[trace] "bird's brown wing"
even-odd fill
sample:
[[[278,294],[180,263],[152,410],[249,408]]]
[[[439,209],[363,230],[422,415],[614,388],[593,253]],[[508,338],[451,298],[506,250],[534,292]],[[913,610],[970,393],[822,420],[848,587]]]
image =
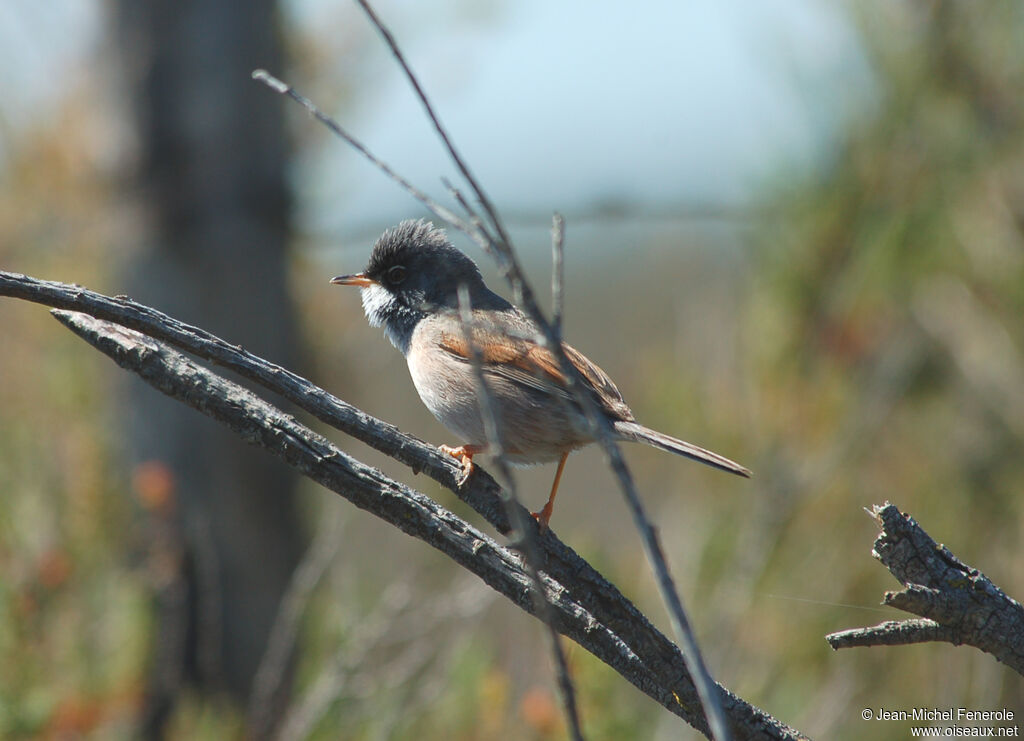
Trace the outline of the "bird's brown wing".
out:
[[[566,388],[567,379],[553,354],[545,348],[534,342],[510,336],[499,331],[478,327],[473,330],[474,343],[480,355],[484,369],[510,380],[544,392],[558,395],[571,400],[572,396]],[[633,416],[614,383],[605,372],[575,348],[563,342],[562,347],[568,359],[580,373],[599,406],[614,419],[631,421]],[[451,355],[467,362],[471,359],[471,349],[463,332],[441,332],[439,346]]]

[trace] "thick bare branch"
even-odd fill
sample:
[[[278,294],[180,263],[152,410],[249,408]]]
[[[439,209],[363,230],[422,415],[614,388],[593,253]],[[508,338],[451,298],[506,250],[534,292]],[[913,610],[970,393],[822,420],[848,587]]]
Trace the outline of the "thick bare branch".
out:
[[[233,371],[283,397],[323,422],[354,437],[410,467],[415,472],[423,472],[457,494],[502,533],[509,532],[508,518],[498,496],[499,486],[486,474],[475,476],[464,486],[459,486],[462,470],[451,457],[440,453],[437,448],[402,432],[398,428],[366,413],[293,373],[246,351],[240,346],[231,344],[200,328],[189,325],[124,296],[111,297],[77,286],[0,271],[0,294],[72,311],[83,312],[136,330]]]
[[[358,506],[445,553],[523,609],[534,614],[536,604],[531,595],[530,578],[518,553],[501,545],[422,494],[353,459],[324,438],[248,390],[200,366],[163,343],[119,325],[75,312],[53,311],[56,318],[83,339],[113,359],[121,367],[134,372],[153,387],[228,426],[249,443],[264,448],[297,468],[300,472]],[[547,576],[540,579],[557,628],[611,665],[630,666],[643,672],[642,662],[623,643],[571,597],[563,586]]]
[[[911,516],[902,514],[895,505],[887,503],[881,506],[875,505],[870,513],[882,528],[872,552],[905,587],[902,591],[885,593],[884,604],[918,615],[921,619],[888,622],[874,627],[848,630],[828,635],[826,639],[834,649],[855,646],[891,645],[939,641],[970,645],[989,653],[1018,672],[1024,675],[1024,607],[1008,596],[979,571],[963,563],[946,547],[935,542]]]
[[[508,532],[508,519],[494,480],[480,467],[460,486],[461,468],[446,454],[335,397],[302,378],[213,335],[123,297],[112,298],[75,286],[0,271],[0,293],[52,306],[81,311],[142,331],[239,373],[296,404],[318,418],[377,448],[416,471],[423,471],[461,497],[501,532]],[[558,584],[562,600],[568,600],[589,614],[595,630],[609,631],[616,649],[596,654],[638,688],[703,732],[707,733],[699,699],[679,648],[657,629],[618,589],[550,531],[538,539],[544,578]],[[794,739],[802,735],[722,688],[719,696],[736,739]],[[565,633],[589,649],[589,644]]]

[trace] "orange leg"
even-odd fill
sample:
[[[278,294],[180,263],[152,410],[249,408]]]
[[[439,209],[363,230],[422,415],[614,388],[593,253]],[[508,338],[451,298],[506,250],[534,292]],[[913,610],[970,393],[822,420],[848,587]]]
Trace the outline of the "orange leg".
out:
[[[460,484],[465,482],[473,471],[474,466],[472,460],[473,456],[478,453],[483,452],[486,446],[472,445],[466,445],[455,447],[442,445],[438,448],[443,452],[451,456],[460,461],[463,471]]]
[[[533,513],[534,518],[538,521],[540,530],[543,534],[548,528],[548,524],[553,511],[553,503],[555,499],[561,478],[569,453],[565,452],[560,459],[550,494],[547,502],[540,512]]]

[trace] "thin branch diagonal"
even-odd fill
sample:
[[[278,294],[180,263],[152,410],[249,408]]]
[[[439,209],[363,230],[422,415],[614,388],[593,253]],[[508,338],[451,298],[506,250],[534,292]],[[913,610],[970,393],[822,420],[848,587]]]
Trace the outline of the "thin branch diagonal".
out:
[[[488,230],[487,226],[459,188],[446,178],[442,178],[442,183],[454,200],[458,203],[465,213],[469,221],[473,228],[473,234],[479,235],[478,243],[481,241],[490,243],[497,239]]]
[[[573,395],[589,422],[625,497],[668,611],[673,630],[683,649],[683,657],[707,717],[711,734],[718,741],[726,741],[731,738],[721,706],[723,699],[706,665],[670,573],[656,532],[647,515],[631,474],[619,448],[610,423],[598,409],[595,402],[585,390],[585,383],[579,370],[571,363],[562,347],[560,329],[548,321],[537,301],[495,207],[459,155],[389,30],[385,27],[365,0],[357,0],[386,41],[426,109],[450,155],[481,204],[487,217],[482,218],[463,197],[457,196],[459,203],[468,212],[469,223],[462,219],[448,220],[422,193],[385,167],[379,168],[441,218],[464,233],[495,259],[500,270],[513,289],[516,302],[535,323],[539,331],[538,339],[555,357]],[[334,131],[341,132],[341,127],[286,84],[258,70],[254,75],[272,88],[297,100]],[[359,145],[356,149],[375,164],[381,161]],[[482,224],[489,224],[496,236],[492,236]],[[340,134],[350,145],[353,139],[347,134]]]
[[[506,449],[497,416],[496,405],[483,369],[482,351],[476,341],[476,325],[473,316],[468,287],[461,285],[458,290],[459,315],[476,381],[478,402],[484,422],[485,436],[504,482],[502,497],[524,558],[525,565],[533,586],[536,613],[548,629],[548,637],[555,665],[557,684],[573,741],[583,741],[583,737],[575,691],[570,675],[568,665],[554,621],[554,616],[545,596],[540,571],[541,558],[536,541],[536,526],[530,521],[519,501],[515,479],[506,455]]]
[[[342,541],[342,519],[336,515],[320,528],[292,576],[280,605],[266,648],[255,675],[247,710],[247,724],[254,737],[268,737],[272,724],[273,698],[280,682],[287,672],[287,666],[298,638],[300,623],[316,587],[333,560]]]
[[[555,329],[557,337],[561,337],[562,332],[564,309],[564,258],[565,220],[561,213],[555,212],[552,217],[552,285],[551,289],[552,301],[552,316],[551,325]]]
[[[471,227],[454,213],[417,188],[408,180],[399,174],[385,162],[372,153],[361,141],[351,134],[334,119],[326,114],[315,104],[292,87],[274,76],[265,70],[259,69],[252,72],[252,78],[266,85],[276,92],[289,97],[301,105],[315,118],[337,136],[342,139],[374,166],[425,205],[433,214],[464,232],[470,231]]]
[[[501,241],[507,244],[511,243],[496,209],[478,181],[471,172],[467,164],[458,152],[418,79],[405,58],[393,35],[380,19],[367,0],[356,0],[384,40],[409,81],[452,160],[477,197]]]
[[[903,590],[885,593],[884,604],[921,616],[915,619],[889,622],[873,627],[847,630],[827,635],[826,639],[834,649],[856,646],[895,645],[936,641],[970,645],[988,653],[1024,675],[1024,607],[1006,594],[982,573],[964,563],[947,548],[936,543],[911,516],[901,513],[896,506],[887,503],[881,506],[876,505],[869,513],[883,529],[874,543],[873,553],[904,586]]]
[[[465,203],[472,220],[489,222],[498,238],[491,238],[482,228],[477,235],[469,234],[488,252],[493,255],[513,288],[518,302],[540,329],[544,343],[555,355],[564,374],[570,379],[570,388],[598,433],[598,439],[621,486],[668,609],[673,629],[684,650],[684,657],[706,713],[713,737],[719,741],[731,738],[720,705],[717,688],[707,668],[665,560],[656,532],[645,512],[631,475],[612,434],[611,426],[585,391],[582,377],[561,348],[560,322],[548,322],[538,304],[521,268],[510,238],[494,205],[457,150],[391,32],[381,21],[367,0],[356,0],[379,31],[404,72],[453,161],[477,197],[487,217],[480,220]]]

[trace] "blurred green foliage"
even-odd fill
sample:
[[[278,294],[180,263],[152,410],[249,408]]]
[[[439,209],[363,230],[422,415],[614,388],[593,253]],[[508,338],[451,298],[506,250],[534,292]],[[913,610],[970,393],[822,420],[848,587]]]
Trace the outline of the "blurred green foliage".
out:
[[[860,4],[850,9],[875,74],[875,93],[819,175],[774,187],[738,261],[727,264],[725,283],[699,290],[709,271],[722,271],[722,256],[660,255],[643,267],[634,321],[646,327],[615,374],[642,420],[672,432],[682,419],[757,473],[748,488],[639,452],[634,456],[713,670],[725,686],[815,738],[904,739],[909,723],[861,721],[861,708],[959,707],[1024,711],[1023,679],[973,649],[939,645],[830,651],[822,638],[827,632],[902,617],[877,605],[884,590],[898,587],[868,552],[876,529],[860,508],[889,499],[1012,595],[1024,595],[1024,6],[1020,3],[921,2]],[[129,737],[144,687],[151,636],[149,590],[161,580],[160,497],[118,463],[116,370],[54,324],[40,308],[0,301],[0,678],[0,738]],[[319,491],[309,492],[310,523],[341,509],[344,547],[307,611],[295,708],[306,707],[312,738],[553,739],[564,737],[540,629],[417,543],[408,543]],[[104,289],[112,285],[118,225],[128,219],[89,152],[88,133],[100,114],[74,96],[58,121],[23,140],[0,185],[0,264],[7,268]],[[567,492],[561,534],[610,576],[659,623],[663,614],[635,540],[624,535],[614,493]],[[677,738],[695,735],[575,646],[569,653],[590,739]],[[344,374],[373,354],[351,356],[367,336],[360,317],[340,317],[318,267],[296,258],[294,282],[302,286],[307,334],[324,354],[320,371]],[[239,738],[243,725],[238,710],[194,698],[174,717],[173,738]],[[619,332],[584,324],[595,359],[614,358]],[[674,307],[679,332],[646,317],[654,305]],[[317,713],[307,704],[317,687],[329,689]],[[417,479],[412,482],[451,506],[450,496]],[[687,273],[696,285],[679,290]]]
[[[876,101],[865,110],[821,177],[780,189],[781,212],[762,240],[748,335],[757,357],[755,376],[772,411],[761,416],[774,465],[784,467],[779,559],[765,571],[778,590],[809,555],[837,601],[868,605],[894,584],[865,556],[866,532],[855,508],[889,499],[916,517],[935,536],[1014,595],[1024,592],[1024,514],[1020,494],[1024,484],[1024,305],[1024,45],[1024,9],[1018,4],[938,2],[860,5],[853,9],[876,76]],[[807,656],[820,675],[819,697],[832,682],[848,709],[819,728],[782,713],[807,732],[829,738],[863,738],[866,729],[855,718],[857,707],[1010,707],[1024,711],[1024,685],[1014,673],[959,648],[926,646]],[[821,631],[880,620],[853,611],[820,626]],[[876,723],[869,730],[874,738],[905,738],[908,724]],[[782,697],[791,691],[782,682],[772,693]],[[804,706],[797,714],[821,713]]]

